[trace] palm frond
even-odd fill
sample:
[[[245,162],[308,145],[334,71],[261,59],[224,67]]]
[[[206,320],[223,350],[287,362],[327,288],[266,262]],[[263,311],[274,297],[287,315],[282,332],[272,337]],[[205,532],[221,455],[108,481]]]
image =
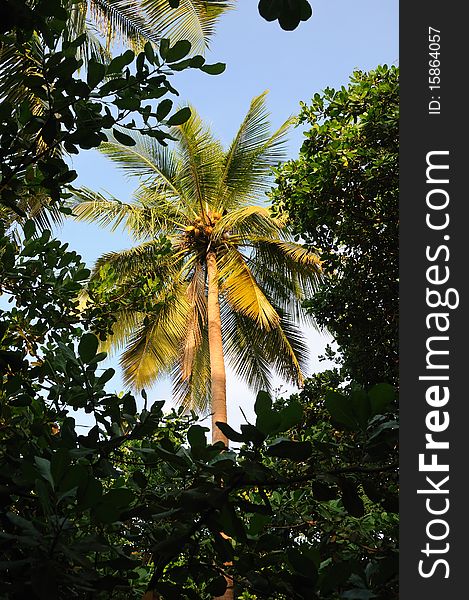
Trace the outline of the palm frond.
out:
[[[106,41],[108,48],[116,39],[125,40],[134,49],[138,51],[146,40],[157,42],[163,38],[170,38],[172,46],[175,42],[184,39],[191,42],[193,54],[204,54],[219,17],[234,5],[228,0],[219,0],[215,2],[207,2],[203,0],[181,0],[179,7],[174,9],[169,4],[168,0],[89,0],[91,14]]]
[[[0,101],[7,101],[13,104],[21,103],[24,100],[28,100],[33,114],[41,114],[46,104],[41,100],[24,84],[24,77],[31,75],[37,75],[42,76],[43,48],[37,35],[33,34],[30,40],[22,45],[22,52],[19,52],[18,47],[6,39],[0,45]]]
[[[99,350],[103,352],[107,352],[109,356],[115,356],[123,350],[124,350],[133,334],[141,325],[145,317],[145,314],[140,312],[127,310],[122,310],[113,315],[116,320],[112,326],[112,335],[109,335],[105,340],[100,342]]]
[[[76,59],[82,59],[86,68],[90,59],[108,63],[112,58],[109,49],[104,46],[102,33],[91,20],[87,19],[88,7],[88,0],[80,0],[74,2],[69,8],[67,26],[63,33],[64,41],[72,41],[84,34],[86,41],[77,48]]]
[[[318,328],[314,318],[302,308],[302,304],[305,299],[310,298],[314,295],[322,278],[321,262],[318,256],[307,248],[292,242],[270,238],[253,236],[251,248],[252,250],[247,259],[251,271],[264,290],[268,298],[283,311],[294,316],[297,321],[311,324]]]
[[[265,331],[259,329],[251,319],[233,310],[227,302],[221,301],[221,313],[223,326],[224,344],[224,350],[229,364],[239,378],[245,381],[247,385],[255,391],[265,390],[270,392],[271,386],[271,367],[264,350]]]
[[[194,410],[200,414],[205,413],[210,406],[211,398],[211,378],[210,357],[208,337],[208,329],[205,325],[201,330],[200,342],[195,353],[191,371],[188,377],[184,377],[182,368],[181,361],[177,362],[174,366],[171,374],[173,389],[173,398],[176,403],[183,406],[187,410]]]
[[[266,358],[280,376],[285,380],[299,386],[303,385],[304,377],[308,364],[308,358],[309,354],[307,345],[304,336],[299,328],[295,324],[294,319],[289,315],[277,309],[281,316],[280,322],[279,326],[268,331],[264,338],[265,342],[265,352]]]
[[[280,321],[278,326],[267,331],[261,330],[253,319],[232,310],[228,303],[222,303],[222,310],[226,355],[230,365],[238,376],[244,381],[255,391],[271,389],[271,376],[274,371],[286,381],[301,386],[308,363],[308,348],[304,337],[300,329],[296,326],[293,318],[276,307],[277,311],[280,315]]]
[[[190,312],[187,324],[187,330],[181,356],[181,373],[182,379],[188,379],[193,371],[193,367],[197,351],[201,343],[202,329],[207,322],[207,305],[205,293],[205,278],[203,268],[201,264],[197,263],[187,290]]]
[[[185,39],[192,43],[192,54],[204,54],[213,35],[217,21],[222,14],[234,7],[234,2],[230,0],[207,1],[203,0],[181,0],[178,8],[172,9],[169,5],[168,0],[140,0],[145,13],[149,28],[154,32],[158,38],[169,38],[172,45],[177,41]]]
[[[163,240],[159,239],[146,242],[134,247],[120,251],[111,252],[103,254],[96,262],[91,277],[94,280],[98,280],[102,277],[103,270],[111,269],[117,278],[118,284],[122,284],[128,281],[135,280],[135,277],[158,277],[166,279],[174,277],[176,271],[174,267],[174,261],[172,257],[162,255],[161,251]]]
[[[220,196],[224,195],[224,207],[232,208],[247,196],[255,197],[267,190],[270,186],[268,175],[271,169],[285,158],[285,150],[286,134],[293,121],[289,119],[276,131],[271,135],[270,130],[269,112],[266,107],[266,91],[252,100],[249,110],[234,139],[224,157],[223,174],[221,181]]]
[[[107,133],[109,141],[101,143],[99,150],[120,168],[130,177],[140,177],[150,178],[169,194],[177,198],[181,195],[176,177],[177,167],[175,152],[168,147],[164,147],[153,138],[138,132],[129,131],[125,133],[135,140],[135,146],[124,146],[116,141],[112,134]]]
[[[251,318],[260,329],[267,331],[279,325],[279,316],[258,284],[246,263],[245,258],[237,249],[231,248],[217,260],[219,264],[219,276],[221,291],[226,297],[227,301],[233,309]]]
[[[172,206],[169,202],[158,203],[154,202],[151,206],[145,205],[140,202],[125,203],[112,196],[108,197],[84,187],[74,190],[72,201],[74,216],[81,221],[96,223],[103,227],[114,231],[121,227],[127,230],[133,239],[137,240],[152,239],[163,233],[172,225],[179,223],[180,215],[171,210]]]
[[[90,0],[89,5],[90,14],[99,31],[106,41],[106,48],[109,49],[116,40],[124,40],[136,51],[140,50],[143,46],[146,39],[156,43],[160,38],[158,34],[147,21],[145,12],[140,1],[130,0]]]
[[[157,298],[158,308],[155,314],[147,315],[131,337],[121,358],[121,364],[123,371],[124,384],[136,389],[150,385],[163,374],[169,373],[179,358],[181,348],[187,328],[187,323],[190,307],[187,298],[187,284],[173,281],[167,286],[162,294]]]
[[[301,294],[298,298],[303,299],[314,294],[321,279],[322,273],[322,263],[318,255],[302,245],[286,240],[270,238],[265,236],[252,236],[250,240],[251,246],[254,250],[252,257],[252,263],[257,275],[262,276],[263,272],[270,271],[290,281],[301,288]]]
[[[243,206],[227,211],[217,223],[214,229],[214,236],[220,238],[226,233],[233,238],[233,242],[240,245],[248,243],[253,236],[266,236],[280,237],[282,230],[282,225],[278,220],[273,218],[268,207],[256,205]]]
[[[193,108],[191,108],[191,117],[183,125],[172,128],[171,133],[177,138],[178,168],[177,175],[185,200],[203,216],[214,203],[215,194],[219,181],[221,160],[223,152],[220,142],[214,138],[209,127],[205,125],[201,118]]]

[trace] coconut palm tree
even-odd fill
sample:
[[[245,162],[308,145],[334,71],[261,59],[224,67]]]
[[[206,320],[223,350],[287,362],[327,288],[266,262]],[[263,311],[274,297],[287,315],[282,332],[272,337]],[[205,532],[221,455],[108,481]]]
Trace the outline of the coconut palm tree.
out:
[[[301,384],[307,357],[307,348],[301,332],[295,321],[302,318],[301,301],[314,290],[320,271],[320,262],[315,254],[292,241],[285,221],[274,216],[261,199],[269,186],[269,172],[283,157],[285,137],[291,119],[271,134],[264,93],[253,99],[248,112],[229,148],[225,150],[194,110],[189,121],[171,131],[176,140],[174,147],[163,147],[153,140],[135,135],[135,146],[125,147],[114,141],[103,144],[100,150],[131,176],[139,177],[140,183],[131,202],[124,202],[84,189],[77,193],[74,211],[78,219],[114,229],[122,225],[139,244],[129,250],[107,253],[97,261],[92,277],[96,279],[112,270],[114,280],[124,286],[141,277],[157,278],[163,283],[154,296],[155,311],[149,313],[125,310],[118,314],[109,345],[124,350],[121,361],[126,384],[138,388],[151,384],[160,376],[171,372],[175,399],[201,412],[211,406],[213,440],[228,442],[215,425],[216,420],[226,422],[226,384],[225,359],[238,375],[254,389],[269,389],[271,369],[293,383]],[[171,254],[162,259],[160,252],[162,234],[171,244]]]

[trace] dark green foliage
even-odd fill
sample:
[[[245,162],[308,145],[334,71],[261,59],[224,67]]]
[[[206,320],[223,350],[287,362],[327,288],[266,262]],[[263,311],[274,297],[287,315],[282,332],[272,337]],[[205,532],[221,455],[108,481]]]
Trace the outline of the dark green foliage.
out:
[[[335,445],[332,425],[327,418],[315,422],[302,412],[298,399],[276,405],[264,391],[256,400],[256,425],[245,424],[234,437],[245,442],[240,451],[225,451],[222,444],[208,445],[205,428],[195,422],[195,417],[163,416],[161,401],[139,412],[134,398],[129,394],[119,397],[103,388],[113,371],[100,368],[104,357],[93,334],[84,330],[77,297],[88,274],[77,255],[45,232],[39,238],[31,221],[26,224],[24,246],[19,248],[5,236],[1,238],[2,257],[1,290],[15,300],[10,309],[0,314],[1,335],[0,496],[0,597],[15,600],[25,598],[141,598],[146,589],[156,590],[163,598],[192,598],[206,600],[222,590],[222,573],[234,579],[237,592],[246,591],[260,598],[292,599],[335,598],[338,592],[356,589],[357,583],[378,593],[384,583],[378,574],[388,529],[394,526],[394,516],[384,512],[382,490],[364,487],[368,477],[389,477],[395,467],[367,447],[374,435],[377,448],[376,418],[371,413],[366,427],[343,433],[340,446]],[[81,431],[69,409],[80,409],[93,416],[95,426]],[[342,575],[338,585],[333,575],[340,567]],[[361,545],[374,546],[373,552],[364,551]]]
[[[289,509],[298,513],[301,507],[308,507],[314,522],[308,528],[306,515],[302,533],[306,539],[314,539],[323,560],[323,571],[319,579],[321,592],[320,597],[369,597],[373,594],[384,600],[397,598],[398,479],[397,475],[398,459],[397,451],[398,425],[394,411],[394,390],[386,384],[374,386],[368,393],[354,384],[344,386],[337,371],[326,371],[307,380],[301,394],[287,402],[298,401],[305,409],[303,418],[291,432],[288,438],[311,442],[312,451],[307,461],[310,466],[311,480],[309,490],[302,489],[293,503],[294,495],[283,492],[277,508],[288,515]],[[369,575],[375,569],[386,571],[379,583]],[[283,407],[283,400],[278,400],[274,406],[277,411]],[[285,465],[291,478],[299,473]],[[360,574],[358,565],[366,565],[365,572]],[[338,589],[342,591],[343,595],[333,596]]]
[[[311,106],[303,105],[299,121],[310,125],[298,159],[287,163],[277,173],[277,186],[272,196],[278,211],[287,211],[296,233],[321,252],[326,276],[324,285],[306,305],[318,323],[330,331],[339,345],[346,375],[365,386],[383,382],[397,384],[398,368],[397,328],[398,324],[398,122],[399,113],[398,68],[382,66],[369,73],[355,72],[348,88],[328,89],[314,96]]]

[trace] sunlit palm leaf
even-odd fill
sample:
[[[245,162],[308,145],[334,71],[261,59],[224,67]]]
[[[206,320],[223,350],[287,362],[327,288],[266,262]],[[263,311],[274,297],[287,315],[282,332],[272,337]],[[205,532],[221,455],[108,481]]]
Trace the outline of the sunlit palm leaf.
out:
[[[283,379],[301,387],[304,379],[303,375],[306,371],[308,363],[308,347],[301,331],[295,324],[292,318],[286,314],[282,314],[279,327],[269,330],[264,339],[265,344],[264,349],[266,358],[276,371]]]
[[[159,307],[155,314],[147,315],[142,323],[132,336],[121,359],[121,365],[123,369],[124,382],[131,387],[142,387],[150,385],[163,374],[169,373],[180,355],[180,350],[187,328],[187,321],[190,308],[187,298],[187,284],[172,282],[156,300]]]
[[[173,398],[175,402],[181,405],[185,408],[195,410],[200,413],[205,413],[210,406],[211,390],[210,380],[211,376],[209,347],[207,326],[201,329],[201,336],[200,343],[194,356],[194,359],[189,377],[183,377],[182,372],[182,366],[180,361],[175,364],[172,370],[171,375],[173,387]]]
[[[234,6],[234,2],[230,0],[207,1],[203,0],[181,0],[178,8],[174,9],[169,6],[168,0],[140,0],[145,13],[149,27],[159,38],[165,37],[170,39],[172,44],[179,40],[185,39],[191,42],[193,54],[204,54],[210,39],[214,33],[215,26],[220,16]]]
[[[293,242],[265,237],[252,236],[251,240],[254,251],[252,255],[252,268],[256,276],[262,279],[263,273],[271,272],[283,280],[290,281],[292,285],[287,287],[299,300],[309,297],[316,291],[321,275],[321,262],[317,254],[302,245]],[[297,294],[294,290],[299,289]]]
[[[90,0],[89,4],[91,13],[101,32],[105,36],[108,47],[116,38],[123,39],[136,49],[140,48],[145,40],[156,42],[165,37],[170,39],[172,44],[179,40],[185,39],[191,42],[193,54],[203,54],[214,31],[215,26],[220,16],[232,7],[232,3],[228,1],[208,2],[201,0],[181,0],[179,7],[175,9],[170,6],[168,0]]]
[[[113,356],[125,349],[129,341],[134,333],[141,325],[145,316],[143,313],[132,311],[128,310],[123,310],[113,315],[116,320],[112,326],[112,335],[108,336],[105,340],[100,342],[100,351],[106,352],[111,356]]]
[[[99,150],[124,171],[127,175],[137,177],[154,177],[159,181],[161,186],[165,186],[168,192],[177,197],[181,196],[176,175],[176,159],[174,151],[168,147],[164,147],[153,138],[139,133],[128,131],[127,134],[135,140],[135,146],[124,146],[118,143],[112,135],[108,133],[109,141],[101,144]]]
[[[255,391],[263,390],[270,391],[271,385],[271,366],[265,354],[263,341],[265,337],[265,331],[258,329],[252,319],[232,310],[228,303],[222,301],[221,308],[222,320],[225,340],[224,349],[229,364],[239,378],[247,383],[247,385]]]
[[[269,207],[254,205],[248,205],[229,210],[216,225],[214,229],[214,235],[218,237],[222,236],[224,232],[228,232],[234,239],[234,243],[244,245],[248,243],[253,236],[257,235],[278,237],[281,233],[281,226],[280,222],[272,218]]]
[[[127,41],[133,49],[138,50],[143,46],[145,40],[157,42],[160,37],[156,31],[151,27],[146,19],[144,11],[139,0],[90,0],[89,5],[89,9],[93,20],[106,41],[106,46],[108,49],[117,38]]]
[[[200,263],[197,263],[187,290],[188,300],[190,308],[187,323],[187,330],[183,344],[181,360],[181,376],[183,380],[189,379],[193,371],[193,367],[197,352],[200,346],[202,338],[202,330],[207,322],[207,305],[205,293],[205,279],[203,267]]]
[[[101,226],[114,231],[121,227],[127,230],[133,239],[138,240],[155,238],[168,229],[168,224],[173,225],[179,222],[180,215],[171,210],[171,204],[146,206],[139,202],[131,203],[125,203],[113,197],[108,198],[85,187],[74,191],[73,198],[73,212],[75,217],[82,221],[93,223],[97,223]]]
[[[194,209],[203,215],[213,204],[219,179],[220,167],[220,160],[223,152],[220,142],[214,138],[211,131],[194,109],[192,109],[192,116],[182,125],[172,129],[172,134],[178,139],[177,150],[178,167],[177,176],[185,199]]]
[[[103,269],[110,268],[117,276],[120,284],[139,276],[160,277],[167,279],[174,278],[176,272],[172,257],[162,257],[161,252],[162,240],[153,240],[132,248],[120,251],[107,253],[101,256],[96,262],[92,275],[92,279],[98,279],[102,277]]]
[[[252,273],[246,263],[245,259],[237,249],[230,249],[219,261],[219,276],[221,284],[221,290],[226,296],[227,301],[233,309],[251,318],[262,329],[267,331],[279,325],[279,316],[257,283]]]
[[[223,161],[223,175],[220,181],[220,196],[223,189],[225,195],[224,202],[225,206],[235,207],[239,199],[247,196],[256,197],[272,185],[267,176],[272,168],[285,158],[285,145],[287,132],[292,123],[291,119],[287,120],[274,134],[270,133],[269,113],[265,102],[267,91],[252,100],[249,110]]]

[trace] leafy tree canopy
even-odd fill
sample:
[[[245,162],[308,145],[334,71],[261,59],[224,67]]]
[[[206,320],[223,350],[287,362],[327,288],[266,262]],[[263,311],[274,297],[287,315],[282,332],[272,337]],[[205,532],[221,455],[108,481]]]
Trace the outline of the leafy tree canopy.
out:
[[[316,295],[304,305],[319,323],[330,331],[338,343],[347,375],[355,381],[367,385],[384,381],[396,384],[398,375],[397,318],[398,288],[398,125],[399,110],[398,68],[382,66],[368,73],[354,72],[349,86],[336,90],[327,88],[322,95],[316,93],[310,106],[303,104],[298,122],[310,125],[298,159],[287,162],[277,172],[277,186],[272,195],[278,213],[287,213],[297,235],[320,252],[326,276],[324,284]]]

